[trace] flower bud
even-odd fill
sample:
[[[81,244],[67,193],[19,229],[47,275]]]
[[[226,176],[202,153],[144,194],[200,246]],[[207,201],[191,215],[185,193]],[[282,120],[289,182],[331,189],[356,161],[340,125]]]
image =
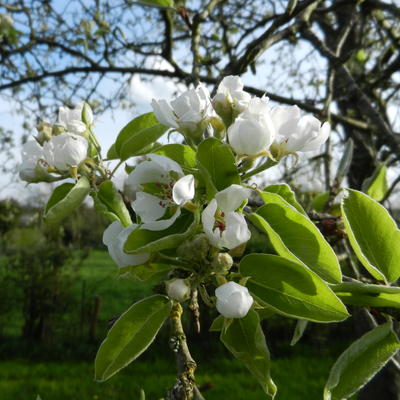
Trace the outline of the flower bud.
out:
[[[255,156],[258,154],[267,151],[275,138],[275,131],[270,114],[269,110],[264,99],[255,98],[250,101],[247,110],[239,115],[233,124],[229,127],[228,132],[229,143],[237,154],[242,155]]]
[[[182,302],[190,298],[190,295],[191,289],[187,279],[184,279],[176,278],[165,282],[167,294],[170,298],[174,299],[179,302]]]
[[[213,272],[223,274],[227,273],[229,271],[233,264],[233,260],[229,253],[219,253],[214,256],[211,264]]]
[[[42,145],[47,141],[51,139],[52,135],[53,126],[47,122],[45,121],[40,121],[37,127],[38,135],[36,136],[36,140]]]
[[[232,281],[224,284],[216,289],[215,294],[217,298],[216,308],[220,314],[227,318],[242,318],[246,316],[253,303],[253,298],[249,293],[247,288],[236,283]]]
[[[81,117],[83,122],[88,126],[90,126],[93,122],[93,113],[91,108],[89,104],[85,102],[83,105],[82,110],[82,115]]]
[[[61,171],[69,170],[69,168],[78,166],[87,156],[88,146],[87,140],[81,136],[66,132],[64,132],[57,136],[52,137],[50,141],[44,143],[43,150],[44,158],[47,163]]]
[[[83,113],[83,109],[84,105],[82,103],[73,109],[69,109],[68,107],[60,107],[59,110],[58,120],[58,124],[65,128],[68,131],[77,134],[83,134],[86,130],[86,124],[82,121]],[[89,110],[85,110],[85,116],[88,120],[93,119],[90,108],[89,106]]]
[[[237,116],[246,109],[251,99],[251,95],[243,90],[244,86],[239,76],[226,76],[221,82],[218,87],[217,92],[212,102],[215,110],[222,119],[227,127],[229,127]]]

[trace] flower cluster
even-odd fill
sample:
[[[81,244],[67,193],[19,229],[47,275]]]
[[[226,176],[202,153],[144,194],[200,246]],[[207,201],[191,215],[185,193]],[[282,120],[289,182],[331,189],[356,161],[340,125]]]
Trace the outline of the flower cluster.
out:
[[[63,175],[68,172],[72,168],[76,168],[88,157],[89,144],[86,133],[87,129],[93,123],[93,116],[90,108],[85,102],[74,109],[69,109],[65,107],[60,107],[59,112],[58,121],[53,127],[46,123],[41,125],[40,133],[36,138],[28,140],[23,147],[22,152],[22,163],[19,170],[20,178],[30,183],[35,182],[57,180],[57,178],[50,173],[57,173]]]
[[[171,106],[164,100],[153,100],[152,104],[154,112],[159,121],[164,124],[186,134],[202,132],[207,124],[218,114],[224,123],[226,128],[228,140],[236,154],[240,156],[253,156],[264,155],[271,152],[275,157],[279,158],[288,153],[303,152],[318,150],[327,139],[331,128],[327,122],[322,125],[318,119],[310,115],[301,116],[299,108],[295,106],[283,106],[269,107],[267,97],[253,97],[244,90],[244,86],[239,77],[233,76],[227,76],[221,81],[216,94],[212,100],[204,87],[200,86],[195,90],[189,90],[175,100],[171,102]]]
[[[57,124],[42,123],[37,138],[28,141],[23,147],[20,177],[27,182],[59,180],[71,177],[77,181],[83,176],[88,187],[84,195],[91,193],[98,208],[113,221],[104,232],[103,241],[115,263],[125,271],[142,271],[166,262],[171,263],[171,269],[165,279],[165,293],[174,300],[181,302],[191,298],[198,285],[213,282],[217,287],[212,301],[225,318],[243,318],[254,303],[246,287],[235,282],[230,270],[237,267],[235,257],[242,253],[251,235],[245,216],[245,207],[254,190],[245,182],[254,160],[259,157],[270,157],[276,163],[287,154],[317,150],[328,138],[330,127],[310,115],[302,115],[297,106],[281,106],[271,107],[266,97],[255,97],[246,92],[239,77],[227,76],[221,82],[213,99],[204,85],[187,91],[172,101],[153,100],[152,105],[158,128],[162,125],[182,133],[185,143],[171,152],[155,150],[147,154],[138,151],[131,156],[141,155],[141,160],[131,168],[128,164],[123,196],[112,185],[104,187],[115,173],[103,168],[98,144],[92,131],[93,117],[90,107],[84,103],[73,109],[60,107]],[[233,179],[226,182],[216,181],[213,169],[219,169],[218,160],[214,159],[206,169],[200,158],[215,157],[211,154],[199,156],[203,140],[212,135],[207,144],[219,146],[228,158],[221,158],[221,164],[230,160]],[[184,162],[185,154],[190,152],[190,162]],[[135,132],[129,132],[131,141],[136,140]],[[99,196],[101,186],[107,193]],[[148,139],[147,148],[155,143]],[[141,142],[145,130],[141,126]],[[122,136],[126,141],[127,130]]]

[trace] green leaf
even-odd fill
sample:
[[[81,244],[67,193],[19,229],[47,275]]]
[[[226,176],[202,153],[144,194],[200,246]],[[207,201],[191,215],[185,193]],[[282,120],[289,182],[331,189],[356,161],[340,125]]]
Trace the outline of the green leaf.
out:
[[[331,283],[336,283],[341,282],[341,273],[338,260],[333,250],[321,233],[311,220],[291,207],[276,203],[269,203],[259,208],[256,213],[265,219],[270,228],[265,230],[274,246],[278,241],[276,235],[277,233],[282,241],[275,249],[279,255],[292,259],[297,258],[297,260],[303,263],[325,280]],[[276,234],[270,232],[272,229]]]
[[[115,143],[113,143],[109,149],[107,153],[107,158],[108,160],[119,159],[119,156],[116,150]]]
[[[164,278],[167,274],[172,268],[172,266],[168,264],[163,264],[147,263],[142,265],[130,266],[119,268],[118,272],[120,278],[129,279],[138,282],[145,282],[158,281]]]
[[[245,318],[238,319],[234,319],[226,330],[221,332],[221,340],[230,352],[238,359],[242,361],[252,374],[258,381],[262,387],[265,393],[273,398],[276,394],[277,390],[276,386],[270,376],[270,354],[265,339],[264,335],[259,322],[259,317],[255,311],[250,310]]]
[[[277,184],[273,185],[269,185],[259,194],[266,204],[271,201],[281,203],[286,205],[288,204],[293,207],[299,212],[307,216],[306,212],[303,208],[298,202],[295,196],[295,194],[292,190],[289,185],[285,184]],[[270,200],[267,195],[273,193],[280,196],[284,201],[284,202],[279,201],[280,198],[276,198],[278,201],[273,201],[273,196]]]
[[[131,254],[136,254],[146,252],[150,252],[151,253],[166,249],[175,248],[184,240],[195,232],[199,222],[199,213],[194,213],[185,212],[179,217],[178,217],[174,224],[165,230],[157,231],[153,231],[142,229],[137,229],[131,232],[126,242],[125,241],[124,251]]]
[[[194,150],[190,146],[179,144],[168,144],[159,148],[155,151],[153,153],[165,156],[175,161],[184,169],[190,169],[196,167],[196,154]]]
[[[237,168],[235,164],[235,158],[229,147],[216,138],[211,137],[200,143],[197,153],[197,161],[201,172],[206,182],[211,181],[216,190],[220,191],[233,184],[240,184],[240,179]]]
[[[400,345],[399,340],[392,330],[391,323],[386,323],[375,328],[350,345],[341,355],[332,367],[329,377],[324,390],[324,400],[341,400],[349,397],[365,385],[397,352]]]
[[[83,175],[76,184],[69,183],[65,183],[55,188],[45,208],[44,215],[44,221],[49,224],[56,224],[66,217],[80,205],[90,191],[90,184],[88,179]]]
[[[96,356],[95,363],[95,379],[99,381],[104,381],[108,379],[143,353],[153,341],[159,330],[169,315],[172,307],[172,302],[165,296],[159,295],[155,295],[139,301],[131,306],[126,312],[122,314],[109,331],[106,338],[102,343]]]
[[[318,194],[313,198],[311,206],[315,211],[320,212],[324,212],[325,206],[329,199],[329,192],[324,192]]]
[[[296,323],[295,329],[293,335],[290,345],[293,346],[300,340],[303,335],[308,324],[308,321],[299,319]]]
[[[364,192],[377,201],[382,201],[384,198],[388,190],[387,173],[387,168],[385,163],[380,163],[376,169],[371,177],[366,179],[363,183],[362,188],[363,192]]]
[[[113,221],[118,220],[126,227],[132,224],[131,218],[129,212],[126,207],[121,196],[111,181],[106,181],[100,184],[98,192],[94,196],[95,206],[97,210],[107,217]]]
[[[139,0],[138,3],[145,5],[156,7],[168,8],[173,8],[174,6],[174,0]]]
[[[210,332],[213,332],[222,331],[224,324],[224,317],[221,315],[220,315],[214,319],[209,329]]]
[[[358,282],[348,282],[330,286],[331,288],[342,301],[347,304],[365,307],[383,307],[400,308],[400,288],[398,287],[368,284]]]
[[[373,277],[378,280],[385,280],[392,283],[400,277],[400,233],[395,222],[383,206],[363,193],[355,190],[348,189],[346,195],[342,201],[342,208],[343,220],[350,243],[355,253],[360,261]]]
[[[341,321],[347,318],[348,314],[345,307],[333,292],[317,274],[307,269],[301,264],[276,255],[258,254],[249,254],[242,259],[240,265],[240,272],[243,277],[250,277],[247,283],[248,289],[259,301],[263,305],[269,306],[282,315],[317,322],[330,322]]]
[[[150,146],[169,129],[169,128],[159,123],[152,112],[137,117],[128,123],[120,132],[115,143],[115,152],[121,160],[125,160],[133,156],[140,155],[146,147]]]

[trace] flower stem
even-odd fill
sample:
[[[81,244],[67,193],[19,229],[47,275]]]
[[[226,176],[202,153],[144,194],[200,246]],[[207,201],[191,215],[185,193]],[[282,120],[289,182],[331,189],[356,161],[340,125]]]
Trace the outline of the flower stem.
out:
[[[258,167],[251,171],[247,173],[245,173],[241,178],[243,182],[252,176],[253,176],[259,173],[276,165],[277,163],[277,161],[275,161],[270,158],[268,158],[265,162]]]

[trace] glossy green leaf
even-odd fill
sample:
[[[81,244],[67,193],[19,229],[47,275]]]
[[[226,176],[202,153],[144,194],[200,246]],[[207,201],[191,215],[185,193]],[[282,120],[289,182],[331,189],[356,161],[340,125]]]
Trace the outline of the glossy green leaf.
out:
[[[360,261],[373,277],[378,280],[384,280],[392,282],[398,279],[400,275],[400,232],[395,222],[384,207],[364,193],[355,190],[347,189],[346,195],[342,201],[342,209],[343,219],[350,243],[355,253]]]
[[[276,203],[269,203],[259,208],[256,213],[263,218],[271,228],[266,231],[273,245],[279,243],[275,234],[279,235],[281,242],[275,249],[279,255],[292,259],[297,258],[297,260],[303,263],[325,280],[331,283],[336,283],[341,282],[341,273],[338,260],[333,250],[321,233],[311,220],[291,207]],[[271,229],[276,233],[271,232]],[[291,253],[290,257],[288,252]]]
[[[240,178],[235,163],[235,158],[228,145],[215,138],[212,137],[205,140],[199,145],[197,153],[197,160],[199,167],[206,182],[210,180],[218,192],[233,184],[240,184]]]
[[[142,229],[137,229],[131,232],[125,244],[124,248],[125,252],[132,254],[147,252],[151,253],[176,247],[189,236],[195,233],[199,222],[199,217],[198,213],[183,212],[181,216],[177,218],[174,224],[165,230],[157,231],[153,231]]]
[[[135,118],[126,125],[120,132],[115,143],[115,152],[121,160],[125,160],[133,156],[143,154],[143,150],[150,146],[169,129],[157,121],[153,113],[152,113],[147,113]]]
[[[171,265],[163,264],[147,263],[143,265],[130,266],[119,268],[118,272],[120,278],[134,280],[132,281],[143,282],[159,281],[164,278],[167,274],[173,267]]]
[[[168,144],[161,147],[154,151],[154,153],[168,157],[173,160],[177,162],[182,168],[190,169],[196,167],[196,154],[194,150],[190,146],[179,144]]]
[[[109,149],[107,153],[107,159],[109,160],[118,159],[119,157],[118,153],[117,152],[115,147],[115,143],[113,143]]]
[[[55,188],[45,208],[44,217],[45,222],[49,224],[56,224],[66,217],[80,205],[86,197],[90,191],[90,185],[89,181],[86,177],[82,176],[76,184],[69,183],[65,183]]]
[[[288,204],[293,207],[299,212],[307,216],[306,212],[303,208],[298,202],[296,198],[295,194],[288,184],[276,184],[274,185],[270,185],[263,189],[263,191],[259,194],[266,204],[271,201],[281,203],[286,205]],[[268,197],[269,194],[275,194],[281,197],[285,202],[279,201],[279,198],[276,198],[276,201],[273,201],[273,197],[271,198]]]
[[[95,379],[99,381],[104,381],[108,379],[142,354],[153,341],[159,330],[169,315],[172,307],[172,303],[167,297],[160,295],[155,295],[144,299],[132,305],[126,312],[122,314],[109,331],[106,338],[102,343],[95,358]]]
[[[313,209],[318,212],[324,212],[327,201],[328,203],[329,197],[329,192],[324,192],[316,195],[313,199],[311,205],[312,209]]]
[[[362,190],[372,198],[377,201],[383,200],[388,190],[387,173],[387,168],[385,163],[380,163],[376,169],[371,177],[367,179],[363,182]]]
[[[366,284],[359,282],[347,282],[336,285],[331,285],[330,287],[345,304],[367,307],[381,307],[400,308],[400,287]]]
[[[221,332],[221,340],[230,352],[238,359],[242,361],[252,374],[258,381],[266,394],[273,398],[278,390],[270,375],[270,354],[265,339],[264,335],[259,322],[259,317],[255,311],[250,310],[245,318],[234,319],[227,329]]]
[[[258,254],[251,254],[246,256],[241,260],[240,267],[241,276],[250,277],[247,283],[248,289],[261,303],[271,307],[279,313],[287,316],[317,322],[330,322],[341,321],[349,317],[346,308],[324,281],[315,273],[298,263],[276,255]]]
[[[224,324],[224,317],[221,315],[220,315],[214,319],[209,329],[210,332],[217,332],[222,331]]]
[[[293,346],[298,343],[298,342],[302,337],[307,327],[308,323],[308,321],[299,319],[296,323],[296,324],[292,339],[290,343],[291,346]]]
[[[365,385],[396,353],[400,346],[399,340],[393,331],[390,323],[386,323],[375,328],[350,345],[341,355],[332,367],[324,392],[324,400],[339,400],[346,399]]]
[[[132,224],[131,218],[128,210],[127,209],[121,196],[111,181],[106,181],[100,184],[98,192],[94,196],[93,195],[96,209],[104,215],[113,221],[118,220],[126,227]]]

